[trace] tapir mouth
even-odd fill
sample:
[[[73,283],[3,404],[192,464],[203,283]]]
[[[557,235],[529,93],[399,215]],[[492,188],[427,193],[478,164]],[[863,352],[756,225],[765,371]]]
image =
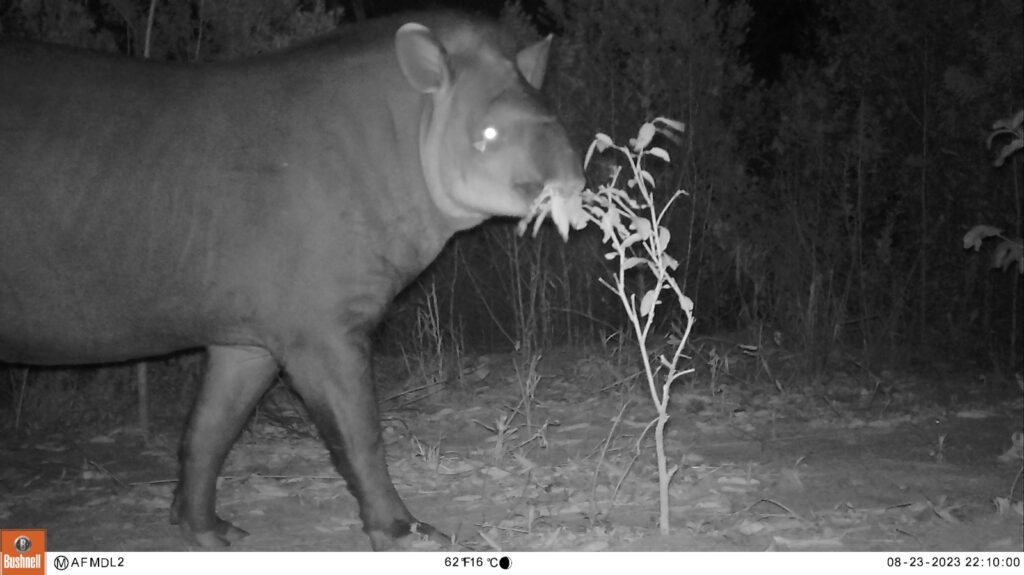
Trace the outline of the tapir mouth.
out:
[[[507,212],[503,215],[514,216],[521,216],[528,212],[533,201],[540,194],[542,187],[538,183],[532,182],[516,182],[510,184],[506,195]]]
[[[519,193],[520,198],[528,205],[532,205],[538,197],[542,195],[546,189],[550,188],[553,192],[565,197],[580,193],[585,186],[585,182],[581,176],[562,179],[556,178],[546,182],[533,180],[514,183],[511,187]]]
[[[530,181],[522,182],[514,183],[512,187],[522,195],[524,200],[529,204],[535,198],[540,195],[544,188],[544,184],[542,182]]]

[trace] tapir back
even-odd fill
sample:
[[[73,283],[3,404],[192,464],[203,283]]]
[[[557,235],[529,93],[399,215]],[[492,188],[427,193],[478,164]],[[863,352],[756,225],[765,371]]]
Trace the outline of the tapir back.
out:
[[[282,298],[300,297],[284,280],[292,267],[308,264],[301,255],[349,221],[373,218],[391,193],[407,195],[402,204],[430,212],[412,193],[419,168],[398,155],[416,156],[414,100],[408,95],[409,128],[395,132],[388,98],[381,98],[398,76],[397,67],[377,64],[377,85],[357,72],[367,61],[346,58],[346,48],[322,43],[295,52],[227,65],[189,66],[146,63],[46,45],[5,40],[0,43],[0,259],[0,361],[52,364],[121,360],[223,341],[258,341],[262,336],[259,315],[290,307]],[[364,235],[351,240],[333,264],[358,270],[360,245],[380,241]]]

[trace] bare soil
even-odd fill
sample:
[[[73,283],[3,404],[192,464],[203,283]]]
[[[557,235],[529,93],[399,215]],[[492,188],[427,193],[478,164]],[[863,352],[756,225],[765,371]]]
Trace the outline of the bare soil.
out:
[[[966,374],[835,371],[811,381],[791,377],[785,382],[737,359],[729,374],[703,371],[675,388],[667,444],[670,467],[678,467],[670,485],[671,533],[664,537],[658,530],[658,481],[651,434],[642,434],[655,414],[644,382],[605,353],[549,353],[537,366],[536,390],[527,415],[521,387],[529,377],[528,363],[505,355],[462,358],[457,377],[427,386],[425,376],[410,377],[398,361],[380,361],[382,407],[391,475],[413,514],[454,536],[460,547],[486,550],[753,551],[773,550],[844,551],[1020,551],[1024,546],[1021,495],[1022,392],[1017,381]],[[159,410],[147,443],[126,412],[120,423],[104,420],[45,434],[9,435],[0,443],[0,527],[47,528],[50,548],[58,550],[188,550],[167,517],[177,473],[177,445],[186,410],[177,405]],[[218,513],[251,533],[234,550],[370,550],[355,505],[296,400],[283,387],[273,392],[238,440],[222,473]],[[501,417],[508,418],[503,441],[497,441]]]

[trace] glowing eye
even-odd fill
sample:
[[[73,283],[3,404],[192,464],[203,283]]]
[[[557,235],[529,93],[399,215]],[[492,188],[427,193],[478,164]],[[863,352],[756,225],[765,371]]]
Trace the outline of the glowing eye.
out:
[[[473,144],[475,148],[481,152],[485,152],[488,143],[494,141],[499,136],[498,130],[492,126],[487,126],[481,133],[482,138]]]

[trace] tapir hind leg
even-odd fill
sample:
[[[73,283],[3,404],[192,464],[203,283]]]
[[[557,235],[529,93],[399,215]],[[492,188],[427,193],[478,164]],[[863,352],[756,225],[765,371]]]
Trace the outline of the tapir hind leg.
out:
[[[335,334],[329,341],[311,345],[309,341],[302,349],[287,350],[284,362],[293,386],[303,398],[338,468],[359,504],[361,521],[375,551],[402,547],[408,540],[407,536],[427,536],[436,542],[447,542],[445,536],[427,524],[418,522],[410,513],[396,491],[387,469],[370,367],[369,340],[363,337]]]
[[[171,511],[171,522],[179,525],[185,538],[206,548],[226,546],[248,534],[246,532],[219,518],[215,511],[216,481],[224,460],[247,418],[278,372],[278,364],[267,350],[257,347],[233,346],[213,346],[208,349],[208,359],[204,379],[182,440],[180,453],[181,473]]]

